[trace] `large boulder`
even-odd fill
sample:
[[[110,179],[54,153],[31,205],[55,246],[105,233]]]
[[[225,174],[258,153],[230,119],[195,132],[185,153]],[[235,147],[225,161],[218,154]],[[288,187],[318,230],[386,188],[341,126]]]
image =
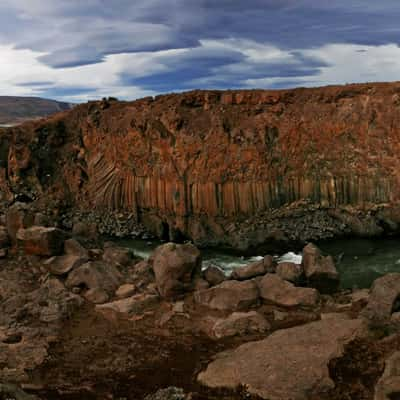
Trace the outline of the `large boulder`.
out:
[[[65,255],[61,256],[54,256],[44,262],[43,264],[48,271],[54,275],[62,275],[66,274],[72,270],[87,262],[89,258],[83,258],[79,256],[71,255]]]
[[[371,288],[366,307],[362,310],[361,315],[370,321],[371,325],[379,326],[389,323],[392,314],[400,310],[400,306],[399,302],[400,296],[400,273],[389,273],[375,280]]]
[[[400,352],[396,351],[386,360],[385,364],[385,368],[384,372],[382,376],[379,380],[375,388],[375,393],[374,400],[392,400],[400,398]]]
[[[95,296],[97,298],[102,297],[102,302],[107,300],[115,291],[120,285],[122,281],[122,276],[116,267],[112,265],[108,265],[100,261],[92,261],[84,264],[70,272],[65,283],[66,287],[71,288],[77,287],[81,289],[90,291],[89,294],[89,299]],[[104,292],[108,296],[104,298]]]
[[[317,246],[311,243],[310,243],[304,247],[302,264],[304,269],[306,279],[307,279],[309,286],[316,288],[321,293],[328,294],[336,291],[340,282],[339,274],[336,268],[332,256],[323,256]]]
[[[195,301],[199,304],[213,309],[237,311],[244,310],[253,305],[257,304],[259,297],[259,292],[256,283],[252,280],[240,282],[240,281],[229,280],[222,283],[209,289],[199,291],[195,292],[194,297]]]
[[[102,258],[104,262],[116,265],[117,266],[125,266],[131,263],[133,257],[132,251],[128,248],[117,246],[112,243],[105,243],[104,248],[104,252]]]
[[[293,283],[295,284],[300,282],[301,278],[303,274],[303,269],[301,265],[290,262],[282,262],[277,265],[276,271],[277,275],[283,279]]]
[[[263,278],[258,280],[258,285],[261,298],[267,302],[286,307],[303,306],[313,306],[317,304],[319,299],[319,294],[316,289],[310,288],[295,287],[292,283],[284,280],[275,274],[266,274]]]
[[[226,280],[226,276],[221,268],[215,265],[208,265],[203,271],[203,276],[206,281],[211,285],[214,286],[219,284]]]
[[[270,329],[270,325],[266,319],[259,313],[255,311],[251,311],[247,312],[235,312],[226,318],[221,319],[217,320],[212,329],[213,336],[219,339],[220,338],[233,336],[266,332]]]
[[[62,254],[64,247],[64,243],[66,236],[65,232],[57,228],[51,227],[33,226],[33,227],[18,230],[16,237],[19,244],[27,254],[43,256],[53,256]]]
[[[250,394],[257,395],[264,399],[273,400],[308,400],[312,395],[325,392],[335,386],[330,376],[328,364],[332,359],[342,356],[345,346],[358,336],[367,334],[367,330],[361,320],[328,319],[310,323],[301,326],[275,332],[263,340],[244,344],[233,350],[229,350],[217,355],[214,361],[209,364],[206,370],[199,374],[198,379],[203,385],[214,388],[229,388],[234,389],[240,386],[245,387]]]
[[[253,278],[259,276],[261,276],[269,272],[274,272],[274,262],[272,256],[267,255],[261,260],[254,262],[242,267],[237,268],[232,271],[231,278],[237,280],[244,280]]]
[[[160,295],[167,298],[174,297],[180,294],[187,289],[191,289],[195,278],[201,274],[201,255],[199,250],[192,244],[180,244],[168,243],[158,247],[154,252],[152,256],[152,265],[155,276],[155,279]]]
[[[83,258],[89,258],[89,254],[88,250],[81,245],[76,239],[70,238],[72,239],[67,239],[64,243],[64,250],[65,254],[70,255],[79,256]]]

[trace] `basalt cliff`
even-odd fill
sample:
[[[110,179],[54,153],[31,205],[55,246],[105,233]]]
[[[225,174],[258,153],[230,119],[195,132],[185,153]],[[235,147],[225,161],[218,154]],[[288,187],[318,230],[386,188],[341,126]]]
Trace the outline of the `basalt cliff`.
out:
[[[160,237],[171,239],[192,239],[197,245],[223,245],[244,249],[270,242],[295,242],[351,234],[369,236],[398,232],[400,228],[400,83],[380,83],[275,91],[254,90],[244,91],[197,91],[146,98],[132,102],[120,102],[112,99],[84,104],[46,119],[3,130],[0,136],[0,178],[1,200],[7,204],[19,199],[32,202],[35,207],[60,218],[67,213],[106,215],[127,216]]]

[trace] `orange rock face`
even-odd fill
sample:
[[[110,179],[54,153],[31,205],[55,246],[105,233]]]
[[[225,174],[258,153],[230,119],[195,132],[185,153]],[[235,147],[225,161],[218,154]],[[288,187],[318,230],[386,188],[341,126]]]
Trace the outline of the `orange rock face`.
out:
[[[396,231],[400,218],[397,205],[400,198],[400,83],[391,83],[274,91],[199,91],[148,98],[132,102],[92,102],[46,120],[25,124],[7,131],[8,143],[7,182],[0,178],[5,190],[17,192],[27,187],[34,188],[35,196],[40,199],[58,198],[72,206],[84,209],[129,211],[151,229],[160,234],[168,228],[171,237],[180,236],[192,238],[199,244],[226,244],[245,248],[272,238],[292,240],[326,236],[343,233],[377,234],[388,228]],[[319,226],[312,230],[313,218]]]

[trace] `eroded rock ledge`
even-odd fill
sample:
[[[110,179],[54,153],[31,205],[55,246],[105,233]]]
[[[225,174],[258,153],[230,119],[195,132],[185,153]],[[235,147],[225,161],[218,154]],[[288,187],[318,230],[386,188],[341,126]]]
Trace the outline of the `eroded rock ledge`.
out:
[[[91,211],[98,215],[126,213],[135,222],[124,228],[123,233],[138,232],[137,226],[143,225],[158,236],[171,239],[190,238],[200,245],[226,245],[244,249],[269,241],[301,241],[350,234],[371,236],[399,230],[400,217],[399,198],[399,170],[400,83],[370,84],[276,91],[198,91],[147,98],[132,102],[102,101],[85,104],[46,120],[29,123],[2,132],[0,138],[0,183],[2,200],[11,201],[16,197],[35,200],[38,207],[43,209],[47,206],[61,217],[66,210],[82,213]],[[110,223],[110,233],[118,229],[118,225]]]

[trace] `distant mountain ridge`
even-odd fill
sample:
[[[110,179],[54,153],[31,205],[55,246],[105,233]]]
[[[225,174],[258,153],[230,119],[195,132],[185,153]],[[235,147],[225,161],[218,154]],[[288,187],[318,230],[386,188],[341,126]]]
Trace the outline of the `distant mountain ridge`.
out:
[[[48,116],[55,113],[71,109],[75,105],[71,103],[61,102],[54,100],[35,97],[2,96],[0,96],[0,125],[15,125],[30,119],[35,119]]]

